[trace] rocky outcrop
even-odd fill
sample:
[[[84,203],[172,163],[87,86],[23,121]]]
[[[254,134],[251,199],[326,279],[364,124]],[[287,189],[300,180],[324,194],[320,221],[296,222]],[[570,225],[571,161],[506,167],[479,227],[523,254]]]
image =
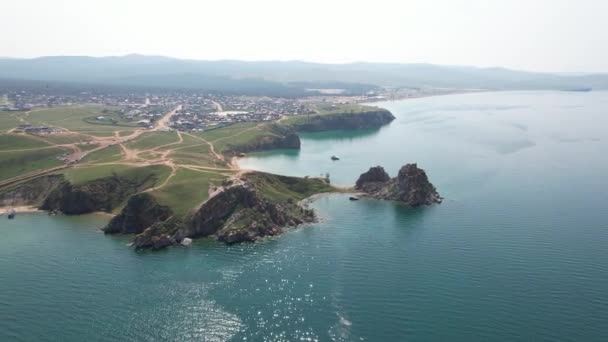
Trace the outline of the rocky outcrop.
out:
[[[175,239],[172,235],[172,233],[178,230],[183,224],[182,220],[172,217],[164,221],[155,223],[136,236],[133,242],[133,246],[137,249],[147,249],[158,250],[177,243]]]
[[[397,177],[387,179],[388,176],[382,167],[379,166],[370,168],[370,170],[360,176],[356,184],[356,189],[373,198],[398,201],[414,207],[424,205],[429,205],[442,202],[442,198],[428,178],[424,170],[417,167],[417,164],[407,164],[400,169]]]
[[[135,237],[134,244],[136,248],[158,249],[171,244],[179,243],[187,238],[213,237],[228,244],[256,241],[261,238],[282,233],[286,227],[314,221],[316,217],[314,211],[301,205],[298,201],[314,193],[328,191],[332,188],[321,179],[308,179],[280,176],[256,172],[227,180],[222,185],[208,200],[184,219],[170,218],[162,222],[155,223]]]
[[[58,186],[64,182],[64,177],[61,175],[45,175],[17,185],[11,188],[4,190],[0,193],[0,206],[40,206],[48,195],[55,190]]]
[[[52,191],[45,199],[40,208],[41,210],[59,211],[69,215],[73,215],[84,214],[99,211],[111,212],[115,208],[125,201],[127,198],[141,190],[142,186],[148,182],[151,175],[143,179],[137,180],[127,178],[116,175],[97,179],[83,184],[75,185],[65,181]]]
[[[355,188],[361,190],[365,192],[372,192],[377,190],[390,180],[390,177],[383,167],[379,166],[375,166],[377,167],[372,167],[366,172],[360,175],[360,176],[356,183]]]
[[[166,221],[172,214],[171,208],[159,204],[153,196],[147,193],[140,193],[129,198],[128,202],[119,215],[112,218],[105,228],[103,228],[104,233],[111,234],[117,233],[128,234],[137,234],[141,233],[147,228],[158,222]]]
[[[312,115],[297,121],[290,126],[298,132],[315,132],[333,130],[357,130],[378,128],[392,122],[395,118],[391,112],[385,109],[379,108],[362,112],[350,112]]]
[[[230,244],[247,241],[254,241],[265,236],[277,235],[283,231],[283,227],[296,225],[306,222],[312,222],[315,218],[313,211],[300,206],[293,201],[277,202],[269,200],[257,189],[249,183],[238,180],[229,180],[224,185],[223,189],[198,209],[190,218],[188,223],[175,234],[176,240],[181,241],[184,237],[193,238],[214,235],[219,240]]]

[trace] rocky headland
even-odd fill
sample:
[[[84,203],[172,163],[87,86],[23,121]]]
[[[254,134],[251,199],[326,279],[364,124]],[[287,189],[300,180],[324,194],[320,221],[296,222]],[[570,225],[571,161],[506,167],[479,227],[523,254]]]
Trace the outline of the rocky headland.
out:
[[[280,234],[285,228],[316,221],[315,212],[302,204],[301,200],[317,193],[332,191],[333,189],[324,179],[288,177],[259,172],[248,172],[224,181],[204,203],[183,218],[172,216],[162,220],[168,213],[156,204],[147,199],[130,200],[119,215],[114,218],[103,230],[107,233],[126,233],[125,227],[134,227],[136,224],[125,224],[131,217],[133,222],[141,223],[139,216],[151,217],[156,216],[156,220],[151,219],[148,227],[138,232],[133,242],[134,246],[139,249],[158,249],[181,242],[186,238],[212,237],[228,244],[244,242],[252,242],[264,237]],[[146,213],[141,212],[144,208]]]
[[[348,112],[328,114],[321,114],[297,117],[292,120],[286,120],[285,124],[298,132],[315,132],[335,130],[358,130],[379,128],[392,122],[395,118],[391,112],[385,109],[370,106],[368,110],[356,112]]]
[[[233,156],[245,153],[278,149],[300,149],[301,145],[300,138],[295,130],[288,126],[277,124],[276,123],[267,126],[264,133],[256,136],[251,140],[245,143],[231,144],[228,147],[223,153],[228,156]]]
[[[263,126],[259,128],[260,132],[254,136],[248,141],[241,141],[231,144],[222,152],[228,156],[238,156],[245,153],[281,149],[300,149],[301,145],[301,141],[298,132],[316,132],[336,130],[356,130],[377,129],[392,122],[395,118],[391,112],[385,109],[374,107],[364,107],[355,112],[345,112],[326,114],[317,114],[288,117],[275,123]]]
[[[117,213],[102,230],[107,234],[135,234],[133,245],[139,249],[160,249],[174,244],[187,243],[194,238],[211,237],[228,244],[255,241],[264,237],[278,235],[288,228],[317,220],[314,211],[303,204],[303,200],[315,194],[340,190],[330,185],[328,179],[290,177],[252,171],[239,173],[219,181],[221,185],[209,183],[197,190],[209,194],[203,203],[186,212],[175,203],[160,196],[153,191],[163,177],[162,167],[144,166],[127,169],[101,177],[95,177],[85,172],[78,173],[79,177],[69,176],[65,174],[50,174],[0,190],[0,204],[6,206],[27,205],[54,213],[77,215],[95,212]],[[255,151],[288,148],[300,148],[300,139],[297,132],[364,129],[378,128],[391,122],[395,118],[389,111],[374,107],[367,107],[356,111],[318,114],[289,117],[271,124],[250,127],[251,132],[224,144],[219,152],[228,157]],[[441,202],[441,198],[428,180],[424,171],[417,168],[414,163],[403,167],[397,177],[391,179],[381,166],[373,168],[359,177],[355,188],[373,198],[395,200],[415,206]]]

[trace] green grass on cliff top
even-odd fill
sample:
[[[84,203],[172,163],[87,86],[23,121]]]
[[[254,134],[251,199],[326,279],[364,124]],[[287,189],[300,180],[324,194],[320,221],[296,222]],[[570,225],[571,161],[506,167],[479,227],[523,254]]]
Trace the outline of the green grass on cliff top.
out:
[[[150,176],[154,177],[156,181],[147,185],[151,186],[160,184],[168,177],[171,172],[169,167],[161,165],[156,165],[136,167],[117,164],[115,165],[105,165],[86,167],[70,168],[63,172],[69,182],[76,185],[83,184],[98,179],[115,175],[133,180],[138,182],[143,180]]]
[[[345,114],[355,114],[371,112],[378,111],[384,111],[384,109],[378,107],[356,104],[337,104],[327,103],[323,104],[317,104],[312,107],[317,110],[318,113],[308,115],[306,114],[294,116],[285,117],[280,123],[290,126],[296,125],[301,123],[305,123],[309,121],[311,117],[322,115]]]
[[[245,179],[253,183],[256,188],[270,200],[279,202],[283,202],[289,199],[298,201],[309,197],[315,194],[333,191],[333,187],[323,180],[316,178],[304,178],[283,176],[260,172],[255,172],[244,175]]]
[[[274,123],[238,123],[229,126],[200,133],[197,135],[204,139],[213,143],[216,153],[224,153],[238,146],[242,146],[252,144],[265,137],[275,136],[279,135],[274,129]]]
[[[176,215],[182,216],[194,209],[209,197],[209,187],[215,185],[220,185],[223,180],[228,176],[213,172],[201,172],[183,168],[181,167],[165,186],[150,193],[157,199],[159,203],[170,207]]]
[[[317,104],[313,107],[321,114],[327,114],[350,113],[356,113],[374,111],[381,109],[378,107],[356,104],[341,104],[325,103]]]

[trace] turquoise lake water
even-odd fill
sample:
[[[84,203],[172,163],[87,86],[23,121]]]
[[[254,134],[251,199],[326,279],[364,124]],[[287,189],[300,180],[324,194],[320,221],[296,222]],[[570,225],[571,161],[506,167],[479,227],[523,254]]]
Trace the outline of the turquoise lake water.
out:
[[[416,161],[447,200],[439,206],[412,209],[393,203],[365,200],[350,202],[347,195],[322,196],[312,204],[323,220],[259,243],[230,246],[199,239],[191,248],[172,248],[159,252],[135,252],[126,246],[130,238],[105,236],[96,230],[108,219],[101,217],[50,217],[39,214],[21,214],[13,222],[0,217],[0,341],[109,341],[113,340],[240,341],[606,341],[608,336],[608,92],[513,92],[454,95],[376,104],[391,110],[398,119],[378,131],[304,134],[301,151],[277,151],[257,154],[241,161],[243,167],[299,176],[329,173],[333,184],[350,185],[372,165],[383,165],[393,177],[401,165]],[[342,160],[333,163],[329,156],[338,155]]]

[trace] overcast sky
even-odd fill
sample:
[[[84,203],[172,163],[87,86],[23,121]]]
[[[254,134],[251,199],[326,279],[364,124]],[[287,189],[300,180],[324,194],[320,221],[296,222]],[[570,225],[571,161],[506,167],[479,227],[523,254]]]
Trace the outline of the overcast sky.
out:
[[[101,56],[139,53],[198,59],[293,60],[339,63],[356,61],[409,63],[420,62],[455,65],[500,66],[526,70],[570,72],[595,71],[608,72],[608,0],[297,0],[219,0],[3,0],[0,12],[0,57],[31,57],[47,55],[82,55]]]

